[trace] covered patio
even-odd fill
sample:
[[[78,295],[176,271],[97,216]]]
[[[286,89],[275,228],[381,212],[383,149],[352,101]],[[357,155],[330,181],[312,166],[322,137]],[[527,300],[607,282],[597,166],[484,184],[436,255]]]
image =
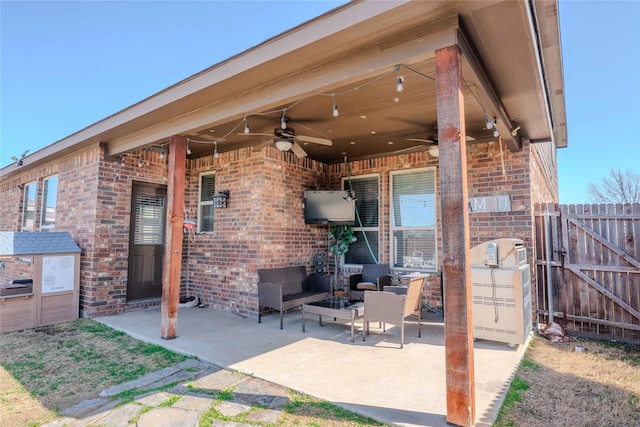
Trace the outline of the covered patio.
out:
[[[533,264],[533,203],[557,201],[556,149],[568,145],[556,1],[483,1],[353,1],[211,67],[26,157],[19,168],[2,169],[14,206],[27,199],[21,191],[60,180],[56,228],[71,229],[82,250],[81,313],[110,324],[143,339],[288,386],[388,422],[424,425],[471,425],[478,420],[488,420],[521,355],[505,346],[474,342],[469,248],[492,238],[522,238],[527,249],[527,263]],[[300,316],[293,312],[280,332],[274,315],[258,326],[257,269],[304,265],[309,271],[315,255],[328,253],[327,227],[305,222],[302,197],[306,190],[344,190],[360,178],[360,205],[371,214],[365,224],[357,224],[363,239],[368,232],[374,248],[364,258],[345,263],[355,272],[366,263],[390,263],[396,273],[413,272],[416,251],[421,271],[433,276],[424,300],[445,310],[446,332],[440,319],[426,327],[421,341],[408,329],[403,351],[373,335],[369,341],[352,343],[342,329],[331,326],[301,334]],[[213,309],[178,310],[180,296],[196,295]],[[408,236],[415,232],[422,236],[421,247],[409,249]],[[212,198],[225,194],[218,210]],[[186,223],[196,232],[187,236]],[[147,312],[135,310],[162,305]]]
[[[176,339],[162,340],[157,332],[161,317],[160,309],[132,312],[96,319],[101,322],[144,341],[157,344],[177,352],[193,355],[204,361],[260,378],[336,404],[347,409],[389,424],[405,426],[447,426],[444,330],[442,317],[429,313],[424,321],[421,338],[417,338],[417,324],[409,323],[405,329],[405,348],[399,349],[399,327],[390,327],[385,334],[372,326],[371,334],[364,343],[361,336],[361,322],[357,323],[356,343],[350,342],[350,327],[346,324],[326,319],[320,328],[316,316],[308,316],[305,334],[301,330],[301,312],[293,310],[285,314],[284,330],[279,330],[279,315],[265,316],[259,325],[255,319],[215,309],[195,307],[181,310]],[[526,345],[511,349],[506,344],[479,340],[474,343],[476,406],[476,426],[491,426],[497,415],[512,377],[524,352]]]

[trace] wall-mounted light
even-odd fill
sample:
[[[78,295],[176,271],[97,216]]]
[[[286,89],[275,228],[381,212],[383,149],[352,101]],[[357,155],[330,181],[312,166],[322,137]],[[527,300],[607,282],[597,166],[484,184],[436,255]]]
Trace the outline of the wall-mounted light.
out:
[[[226,208],[227,206],[227,201],[230,196],[230,191],[228,190],[223,190],[219,192],[217,192],[212,196],[213,208],[215,209]]]

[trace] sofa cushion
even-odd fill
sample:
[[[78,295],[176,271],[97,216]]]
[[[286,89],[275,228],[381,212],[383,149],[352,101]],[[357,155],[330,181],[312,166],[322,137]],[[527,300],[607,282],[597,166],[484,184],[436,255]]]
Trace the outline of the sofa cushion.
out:
[[[267,269],[259,269],[258,272],[259,281],[276,283],[283,285],[283,295],[295,294],[303,292],[303,282],[307,277],[306,268],[303,266],[294,266],[292,267],[287,267]]]
[[[368,282],[377,283],[377,279],[382,276],[388,275],[390,271],[390,267],[389,264],[364,264],[362,271],[362,282]]]

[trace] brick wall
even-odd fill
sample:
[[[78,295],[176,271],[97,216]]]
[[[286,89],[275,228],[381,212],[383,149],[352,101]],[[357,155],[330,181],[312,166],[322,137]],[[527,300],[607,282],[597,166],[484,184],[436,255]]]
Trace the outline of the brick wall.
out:
[[[467,145],[467,155],[469,197],[508,195],[511,201],[511,212],[469,213],[470,235],[470,243],[472,247],[488,240],[507,237],[515,237],[523,240],[526,248],[528,259],[533,269],[533,236],[532,185],[530,171],[530,144],[525,144],[522,151],[514,153],[496,142],[487,144]],[[424,152],[386,158],[349,162],[351,177],[375,173],[380,174],[380,245],[379,262],[387,264],[390,260],[390,245],[388,232],[390,224],[389,196],[390,172],[397,170],[439,166],[438,161]],[[429,285],[426,294],[426,302],[433,307],[441,307],[440,279],[439,274],[433,274],[428,280]],[[337,188],[341,178],[348,175],[344,163],[330,166],[330,179]],[[439,223],[437,227],[438,241],[438,253],[442,251],[441,229]],[[436,167],[436,190],[439,194],[439,171]],[[357,272],[357,268],[345,268],[345,275]],[[440,210],[440,200],[438,196],[437,203],[438,215],[444,215]]]
[[[302,201],[303,192],[308,189],[338,189],[347,172],[344,164],[327,165],[267,147],[260,152],[243,149],[188,161],[185,194],[185,208],[188,216],[197,220],[199,173],[213,171],[216,175],[216,190],[231,190],[227,208],[215,210],[214,233],[183,236],[182,295],[198,295],[204,303],[216,308],[253,316],[257,314],[256,272],[257,268],[304,265],[312,272],[314,254],[323,253],[330,269],[334,263],[328,252],[328,226],[304,225]],[[81,308],[84,316],[102,316],[150,306],[158,302],[127,303],[126,298],[132,185],[134,181],[166,185],[167,161],[152,151],[130,153],[122,159],[105,159],[101,147],[92,147],[28,171],[14,173],[0,184],[3,200],[0,209],[0,230],[19,231],[21,222],[22,190],[17,186],[38,181],[37,213],[40,209],[42,178],[58,173],[59,186],[56,230],[68,230],[82,250],[81,267]],[[516,237],[525,241],[530,263],[533,259],[533,202],[548,202],[557,192],[557,180],[549,177],[548,164],[556,152],[540,155],[536,152],[546,148],[526,144],[521,152],[513,153],[496,143],[468,146],[469,197],[510,195],[511,212],[470,213],[471,245],[502,237]],[[438,161],[425,153],[414,153],[392,157],[349,162],[351,176],[380,173],[380,262],[390,262],[389,228],[389,173],[396,170],[429,167],[435,167],[438,188]],[[431,306],[441,306],[439,274],[429,278],[427,301]],[[138,158],[143,160],[143,167],[138,167]]]
[[[308,159],[298,159],[291,153],[283,153],[271,146],[258,153],[245,149],[220,154],[218,160],[210,156],[189,162],[185,196],[187,210],[190,217],[196,219],[198,214],[198,180],[201,172],[215,171],[215,191],[230,190],[230,196],[226,209],[216,209],[214,215],[214,231],[210,234],[196,234],[192,241],[185,239],[183,245],[188,256],[183,268],[184,293],[196,295],[205,303],[213,307],[250,315],[257,315],[257,268],[303,265],[311,272],[313,267],[313,257],[316,252],[326,252],[327,227],[304,225],[302,202],[304,189],[325,189],[327,166]]]
[[[156,153],[143,152],[144,168],[137,168],[137,152],[125,157],[125,165],[121,166],[118,160],[104,160],[103,150],[96,145],[25,171],[17,170],[0,184],[4,200],[0,207],[0,231],[20,231],[21,224],[23,191],[18,186],[37,181],[36,213],[37,217],[35,231],[40,231],[39,222],[43,179],[52,175],[58,175],[58,187],[55,231],[68,231],[81,249],[80,284],[80,309],[83,314],[92,317],[126,311],[126,290],[129,229],[130,195],[133,180],[166,184],[166,167]]]

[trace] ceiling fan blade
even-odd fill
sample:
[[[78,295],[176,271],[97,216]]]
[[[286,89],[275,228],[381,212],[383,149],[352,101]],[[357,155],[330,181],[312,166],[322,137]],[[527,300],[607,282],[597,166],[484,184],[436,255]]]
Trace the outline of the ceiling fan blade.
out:
[[[430,146],[426,144],[419,144],[421,145],[417,145],[393,151],[392,154],[399,154],[407,152],[414,152],[421,151],[426,148]]]
[[[311,136],[303,135],[297,135],[293,138],[295,139],[306,142],[319,144],[328,146],[332,146],[332,140],[324,138],[320,138]]]
[[[298,144],[295,142],[294,142],[291,148],[291,151],[299,158],[306,157],[307,155],[306,151]]]
[[[259,144],[255,145],[252,149],[252,151],[257,152],[261,151],[261,150],[273,142],[272,141],[271,139],[263,139]]]
[[[430,139],[411,138],[410,138],[406,139],[408,141],[422,142],[424,143],[431,144],[435,142],[434,140]]]
[[[243,133],[238,133],[235,135],[242,136],[267,136],[272,137],[275,135],[272,133],[245,133],[241,132]]]

